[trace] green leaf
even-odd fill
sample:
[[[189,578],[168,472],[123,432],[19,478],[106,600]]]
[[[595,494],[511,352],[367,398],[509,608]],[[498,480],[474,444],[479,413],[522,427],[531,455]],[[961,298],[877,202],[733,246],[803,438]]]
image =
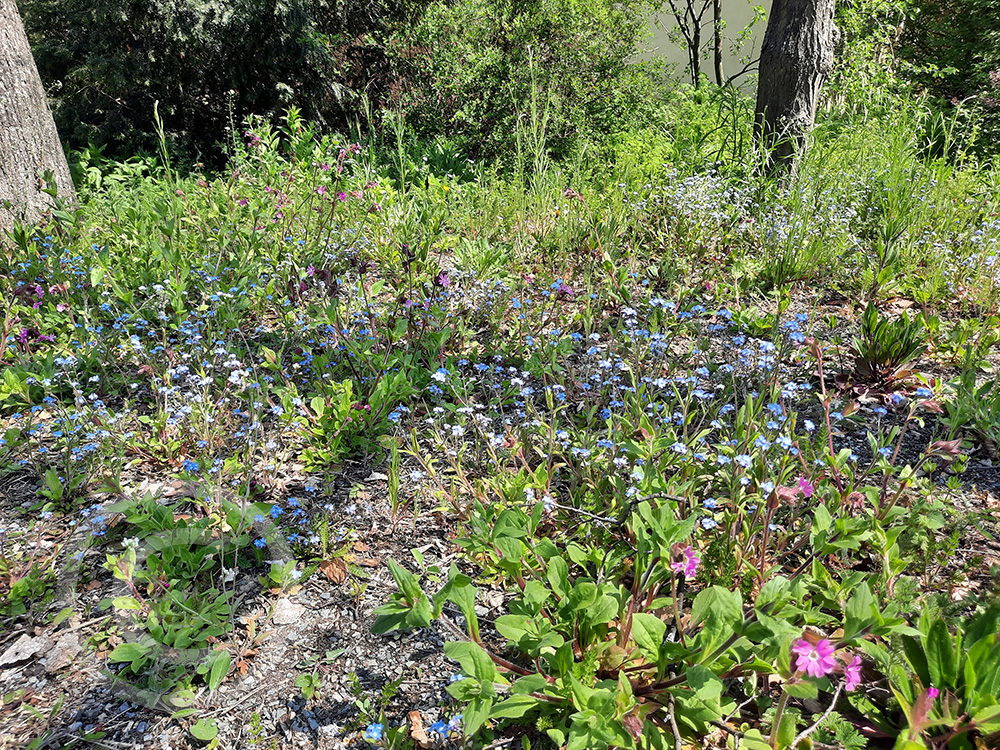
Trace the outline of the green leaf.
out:
[[[114,662],[135,662],[146,657],[150,648],[142,644],[134,643],[123,643],[118,646],[109,654],[108,659]]]
[[[386,558],[385,562],[394,580],[399,588],[400,592],[408,602],[412,604],[422,597],[423,593],[416,578],[407,570],[394,561],[392,558]]]
[[[696,665],[689,668],[686,673],[688,685],[693,689],[697,698],[707,703],[716,703],[721,696],[724,688],[723,682],[708,668],[700,665]]]
[[[208,683],[209,690],[213,692],[218,689],[228,672],[231,662],[231,656],[229,652],[225,650],[215,651],[216,656],[214,658],[209,676]]]
[[[597,585],[590,581],[583,580],[576,583],[570,593],[567,599],[567,605],[573,612],[584,614],[588,608],[592,606],[597,598]]]
[[[632,628],[632,636],[641,652],[649,661],[654,662],[658,660],[660,648],[663,642],[666,630],[666,624],[660,619],[649,613],[637,613],[633,615]]]
[[[931,678],[928,666],[928,659],[920,643],[916,638],[909,636],[902,636],[901,641],[906,659],[911,669],[919,677],[922,684],[926,686],[934,684]]]
[[[567,597],[569,590],[569,573],[568,566],[564,559],[557,556],[548,560],[548,568],[546,572],[546,578],[552,590],[561,598]]]
[[[825,531],[831,527],[833,519],[825,505],[820,504],[815,508],[814,515],[814,525],[813,530],[817,532]]]
[[[49,497],[56,502],[62,498],[64,490],[58,474],[55,470],[50,468],[44,473],[44,479],[49,490]]]
[[[382,635],[398,629],[406,627],[406,621],[409,610],[407,609],[402,612],[379,614],[378,613],[385,610],[386,605],[376,610],[377,616],[370,629],[373,634]]]
[[[700,635],[704,655],[730,638],[733,634],[742,630],[742,597],[738,591],[732,592],[720,586],[712,586],[700,592],[693,601],[691,618],[693,625],[704,621],[704,626]]]
[[[446,642],[444,649],[447,656],[459,662],[464,674],[474,677],[481,682],[506,682],[497,672],[496,666],[488,654],[479,645],[469,642]]]
[[[498,632],[504,637],[516,644],[527,634],[529,617],[521,615],[503,615],[495,619],[494,624]]]
[[[748,729],[740,739],[738,746],[739,750],[771,750],[770,744],[758,729]]]
[[[925,641],[928,671],[932,684],[937,687],[956,687],[956,681],[958,670],[958,665],[952,638],[944,621],[939,619],[934,622]]]
[[[844,640],[850,640],[858,636],[866,629],[878,621],[878,612],[874,597],[868,584],[864,583],[856,588],[846,607],[845,631]]]
[[[119,610],[142,610],[142,605],[135,597],[125,596],[120,596],[112,600],[112,603],[115,608]]]
[[[524,694],[543,691],[548,684],[544,676],[540,674],[533,674],[519,678],[510,686],[510,694]]]
[[[818,694],[818,687],[814,682],[807,680],[801,680],[794,682],[785,683],[785,690],[790,696],[795,698],[813,700],[817,698]]]
[[[786,711],[781,717],[776,737],[777,741],[776,746],[782,748],[786,748],[790,746],[797,733],[797,723],[798,717],[797,712],[790,711]]]
[[[203,742],[208,742],[214,739],[218,733],[217,722],[213,719],[200,719],[190,727],[189,731],[194,738]]]
[[[490,718],[521,718],[533,710],[539,707],[540,703],[538,699],[525,695],[513,695],[500,703],[493,706],[490,712]]]
[[[595,602],[585,613],[586,621],[592,624],[606,624],[617,617],[619,610],[619,602],[607,593],[597,598]]]
[[[465,736],[470,737],[474,735],[486,720],[490,717],[492,706],[492,699],[477,698],[469,702],[463,710],[463,727]]]

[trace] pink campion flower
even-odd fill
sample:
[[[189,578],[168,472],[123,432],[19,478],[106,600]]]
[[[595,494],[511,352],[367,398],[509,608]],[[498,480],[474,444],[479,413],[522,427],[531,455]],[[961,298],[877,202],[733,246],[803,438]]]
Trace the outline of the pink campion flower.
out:
[[[837,663],[833,656],[835,648],[829,640],[821,639],[814,645],[807,640],[803,638],[796,641],[791,647],[791,651],[797,655],[796,670],[804,672],[811,677],[821,677],[831,672]]]
[[[340,191],[337,195],[337,199],[342,203],[347,201],[348,200],[348,196],[346,192]]]
[[[813,484],[805,477],[800,477],[798,480],[798,488],[804,497],[809,498],[814,494],[815,489]]]
[[[844,672],[845,680],[845,689],[850,692],[854,690],[861,682],[861,669],[862,661],[860,656],[855,656],[851,663],[845,666]]]
[[[676,573],[682,572],[686,578],[692,578],[696,575],[701,559],[694,551],[690,545],[683,552],[685,558],[684,560],[671,563],[670,567]]]
[[[929,699],[934,700],[939,696],[939,690],[933,686],[928,688],[927,693]]]

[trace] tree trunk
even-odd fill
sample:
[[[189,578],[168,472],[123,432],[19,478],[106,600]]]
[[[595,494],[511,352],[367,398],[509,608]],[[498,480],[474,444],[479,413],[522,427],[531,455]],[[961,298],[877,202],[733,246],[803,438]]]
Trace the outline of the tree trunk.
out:
[[[832,68],[836,29],[834,22],[835,0],[774,0],[761,48],[758,89],[755,111],[755,139],[767,155],[766,169],[769,173],[792,169],[797,154],[804,148],[807,134],[814,125],[821,85]]]
[[[723,65],[723,32],[725,24],[722,15],[722,0],[714,0],[713,5],[713,23],[714,45],[714,66],[717,85],[721,87],[725,84],[725,79]]]
[[[19,14],[15,0],[0,0],[0,229],[9,228],[17,221],[33,221],[52,205],[52,198],[41,190],[45,187],[44,173],[51,172],[59,194],[71,200],[75,195],[69,168]]]

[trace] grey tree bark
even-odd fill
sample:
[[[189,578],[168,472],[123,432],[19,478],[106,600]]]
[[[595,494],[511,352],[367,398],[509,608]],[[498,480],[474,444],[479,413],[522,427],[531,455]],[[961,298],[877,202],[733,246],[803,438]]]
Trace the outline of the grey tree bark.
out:
[[[766,168],[769,173],[793,169],[796,155],[803,150],[808,132],[813,127],[822,84],[833,66],[836,31],[834,20],[835,0],[774,0],[762,44],[759,67],[759,80],[755,111],[755,139],[767,155]]]
[[[17,221],[33,221],[52,205],[52,197],[42,190],[45,186],[43,173],[52,172],[59,195],[72,200],[75,195],[69,168],[28,42],[15,0],[0,0],[0,228],[10,228]]]

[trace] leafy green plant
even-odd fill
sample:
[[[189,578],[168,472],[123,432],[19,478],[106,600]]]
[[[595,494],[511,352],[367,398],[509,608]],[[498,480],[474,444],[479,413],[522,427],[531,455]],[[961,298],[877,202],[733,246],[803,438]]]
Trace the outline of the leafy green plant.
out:
[[[299,675],[295,681],[295,686],[301,690],[303,698],[308,701],[312,699],[321,686],[321,680],[318,674],[313,673]]]
[[[901,637],[905,661],[917,680],[897,665],[889,669],[891,687],[905,714],[908,728],[895,746],[901,750],[914,750],[947,746],[974,748],[973,737],[1000,736],[1000,607],[995,603],[958,623],[954,634],[943,619],[926,608],[918,623],[919,635],[905,635]]]
[[[446,583],[435,595],[425,594],[415,576],[394,562],[388,565],[400,591],[378,610],[373,632],[425,625],[441,615],[448,600],[464,614],[468,640],[448,643],[444,651],[459,663],[467,678],[449,685],[449,692],[464,703],[465,732],[472,735],[487,722],[544,717],[550,739],[571,748],[644,747],[669,728],[665,708],[673,705],[674,732],[700,734],[736,707],[722,680],[749,671],[782,676],[787,696],[815,699],[820,688],[830,689],[831,681],[804,678],[791,663],[788,648],[803,629],[797,620],[830,622],[811,607],[804,582],[775,577],[766,584],[747,613],[740,594],[715,585],[704,588],[691,599],[689,620],[681,620],[685,581],[697,568],[697,555],[682,545],[693,529],[693,519],[679,521],[671,505],[641,502],[627,520],[629,532],[636,545],[630,568],[604,549],[572,543],[563,551],[549,540],[532,538],[531,530],[542,518],[543,503],[536,505],[531,515],[510,507],[496,518],[490,539],[497,565],[520,589],[507,614],[495,620],[495,626],[531,669],[490,652],[483,644],[475,611],[476,589],[453,565]],[[869,588],[857,577],[834,597],[846,597],[842,646],[873,633],[891,633],[902,621],[879,610]],[[789,747],[796,732],[793,712],[784,718],[779,708],[770,747]],[[819,533],[815,541],[822,550],[829,535]],[[584,572],[596,565],[597,577]]]
[[[945,416],[941,419],[949,429],[951,438],[963,432],[970,433],[979,439],[989,455],[994,458],[997,456],[997,447],[1000,442],[1000,386],[997,378],[989,379],[977,385],[977,371],[971,368],[964,371],[960,377],[951,383],[952,395],[944,401]]]
[[[918,319],[910,320],[903,316],[893,322],[883,318],[874,304],[869,302],[862,315],[859,334],[853,340],[851,349],[855,359],[853,375],[866,383],[884,383],[903,377],[906,369],[922,356],[927,347],[927,338],[923,323]]]

